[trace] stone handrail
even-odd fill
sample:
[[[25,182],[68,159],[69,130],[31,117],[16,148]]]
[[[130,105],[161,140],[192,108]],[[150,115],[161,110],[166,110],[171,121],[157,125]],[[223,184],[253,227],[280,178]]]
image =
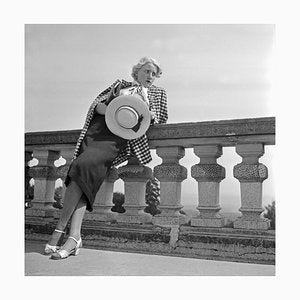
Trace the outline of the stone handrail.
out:
[[[181,200],[181,182],[187,178],[187,169],[178,162],[184,156],[186,148],[193,148],[195,155],[200,158],[200,162],[191,168],[191,175],[198,183],[198,207],[199,215],[191,219],[189,224],[194,227],[216,227],[220,228],[224,226],[224,217],[218,212],[221,208],[219,204],[219,187],[221,182],[225,177],[225,168],[217,163],[217,159],[221,156],[223,147],[235,147],[237,152],[242,158],[242,162],[234,166],[233,175],[239,181],[241,193],[241,204],[240,211],[243,215],[234,221],[234,229],[252,229],[265,230],[269,229],[269,221],[261,217],[262,209],[262,185],[267,176],[267,167],[260,163],[259,159],[264,153],[264,145],[275,145],[275,118],[272,117],[188,123],[156,125],[147,132],[150,148],[155,149],[158,156],[162,158],[162,163],[152,169],[146,166],[139,165],[135,159],[130,160],[127,165],[111,170],[99,191],[96,198],[94,211],[86,216],[91,220],[114,221],[122,223],[137,224],[151,223],[157,225],[170,226],[186,224],[187,218],[178,212],[182,209]],[[35,132],[25,133],[25,187],[28,187],[29,178],[34,178],[35,182],[33,207],[26,210],[26,214],[37,216],[52,216],[57,212],[53,208],[55,182],[57,178],[64,178],[72,157],[73,152],[80,130],[69,130],[67,131]],[[149,214],[144,213],[146,182],[154,175],[160,182],[160,214],[153,217]],[[124,207],[127,211],[122,214],[111,212],[114,182],[119,178],[124,181],[125,199]],[[56,168],[53,163],[61,156],[66,159],[66,164]],[[33,157],[39,160],[38,165],[29,168],[28,163]]]
[[[216,143],[220,143],[224,146],[235,146],[236,143],[243,143],[256,142],[257,139],[266,145],[275,145],[275,117],[265,117],[263,118],[256,118],[214,121],[187,123],[170,124],[156,125],[149,129],[147,134],[152,150],[157,146],[163,146],[166,141],[177,144],[179,139],[184,140],[179,142],[185,147],[191,147],[196,143],[207,144]],[[67,130],[63,131],[55,131],[29,132],[25,134],[25,144],[27,148],[45,145],[50,145],[55,148],[59,148],[59,144],[70,145],[75,145],[81,130]]]

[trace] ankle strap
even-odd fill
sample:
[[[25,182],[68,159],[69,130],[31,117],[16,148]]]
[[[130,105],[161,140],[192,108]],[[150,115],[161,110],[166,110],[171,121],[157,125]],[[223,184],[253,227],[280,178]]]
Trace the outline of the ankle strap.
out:
[[[53,231],[61,233],[65,233],[66,232],[56,229]]]
[[[70,236],[67,238],[73,239],[78,245],[80,242],[80,237],[79,240],[76,240],[74,237]]]

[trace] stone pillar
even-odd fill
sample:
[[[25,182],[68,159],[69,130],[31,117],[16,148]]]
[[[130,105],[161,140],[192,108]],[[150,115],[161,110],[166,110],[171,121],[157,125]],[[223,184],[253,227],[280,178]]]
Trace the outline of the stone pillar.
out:
[[[145,199],[146,184],[148,180],[152,177],[152,171],[149,167],[143,166],[139,164],[137,159],[135,158],[129,160],[128,164],[118,169],[119,177],[124,181],[125,201],[123,206],[127,212],[120,214],[118,214],[117,219],[118,222],[131,223],[141,224],[150,222],[152,218],[150,214],[143,212],[146,206]]]
[[[74,152],[74,146],[71,146],[73,147],[61,149],[60,154],[66,161],[66,163],[65,164],[58,167],[58,177],[62,179],[62,181],[65,181],[72,159]],[[62,189],[63,187],[62,194],[62,203],[63,203],[66,187],[63,183]]]
[[[65,191],[66,193],[66,187],[64,183],[71,163],[74,152],[74,146],[72,146],[67,148],[63,148],[60,150],[60,154],[66,161],[66,163],[65,164],[58,167],[57,168],[57,178],[60,178],[63,182],[62,186],[62,190],[60,204],[62,204],[63,206]],[[60,209],[56,209],[53,216],[55,217],[53,218],[59,218],[61,210]]]
[[[29,175],[33,178],[35,182],[34,187],[34,198],[32,202],[33,206],[32,208],[28,210],[28,215],[46,217],[55,215],[54,214],[55,209],[53,208],[54,198],[55,182],[58,177],[57,173],[57,169],[54,165],[54,161],[59,158],[59,152],[50,150],[40,149],[42,150],[34,150],[33,153],[34,158],[38,159],[38,165],[33,167],[29,169]]]
[[[181,204],[181,184],[183,180],[187,178],[187,169],[179,164],[179,160],[185,155],[185,149],[182,147],[177,146],[173,147],[157,147],[157,155],[162,158],[162,164],[154,167],[154,175],[160,182],[160,205],[158,206],[162,213],[153,217],[153,224],[158,225],[178,225],[186,223],[186,217],[178,212],[184,207]]]
[[[239,209],[242,213],[242,216],[237,219],[234,223],[234,228],[266,230],[270,227],[270,221],[261,217],[261,213],[265,210],[262,207],[262,182],[268,177],[267,168],[266,166],[258,162],[259,158],[264,154],[264,144],[242,144],[236,146],[236,152],[243,158],[241,163],[234,166],[233,175],[240,181],[241,199],[241,208]]]
[[[194,152],[200,159],[200,163],[191,167],[191,175],[198,183],[198,209],[200,213],[199,215],[191,220],[191,226],[208,227],[224,227],[224,218],[219,213],[220,208],[219,201],[219,189],[220,181],[225,178],[225,169],[221,165],[217,164],[217,160],[222,154],[222,147],[218,145],[207,145],[203,146],[194,146]]]
[[[114,183],[118,178],[118,172],[116,168],[111,168],[108,172],[107,176],[100,188],[96,196],[92,212],[85,214],[85,219],[90,220],[107,221],[116,220],[117,213],[110,211],[113,205],[113,201],[112,203],[113,197]]]

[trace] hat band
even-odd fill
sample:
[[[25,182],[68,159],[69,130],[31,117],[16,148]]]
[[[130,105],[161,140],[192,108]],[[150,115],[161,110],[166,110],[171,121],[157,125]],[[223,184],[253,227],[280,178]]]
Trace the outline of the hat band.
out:
[[[118,108],[115,113],[115,119],[119,125],[120,126],[126,129],[130,129],[137,125],[139,118],[139,116],[135,109],[129,106],[122,106]]]

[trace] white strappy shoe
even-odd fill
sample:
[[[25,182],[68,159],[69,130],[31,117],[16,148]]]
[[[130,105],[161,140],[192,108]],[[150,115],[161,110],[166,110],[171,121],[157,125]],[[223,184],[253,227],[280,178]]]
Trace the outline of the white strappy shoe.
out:
[[[56,245],[53,246],[47,243],[45,246],[44,253],[45,255],[49,255],[54,253],[61,247]],[[53,231],[63,234],[66,232],[56,229]]]
[[[70,251],[69,251],[62,249],[58,250],[52,254],[50,258],[55,260],[64,259],[70,256],[70,255],[74,255],[75,256],[79,254],[80,247],[82,247],[82,241],[81,236],[77,241],[74,237],[70,236],[67,238],[72,239],[76,242],[76,246]]]

